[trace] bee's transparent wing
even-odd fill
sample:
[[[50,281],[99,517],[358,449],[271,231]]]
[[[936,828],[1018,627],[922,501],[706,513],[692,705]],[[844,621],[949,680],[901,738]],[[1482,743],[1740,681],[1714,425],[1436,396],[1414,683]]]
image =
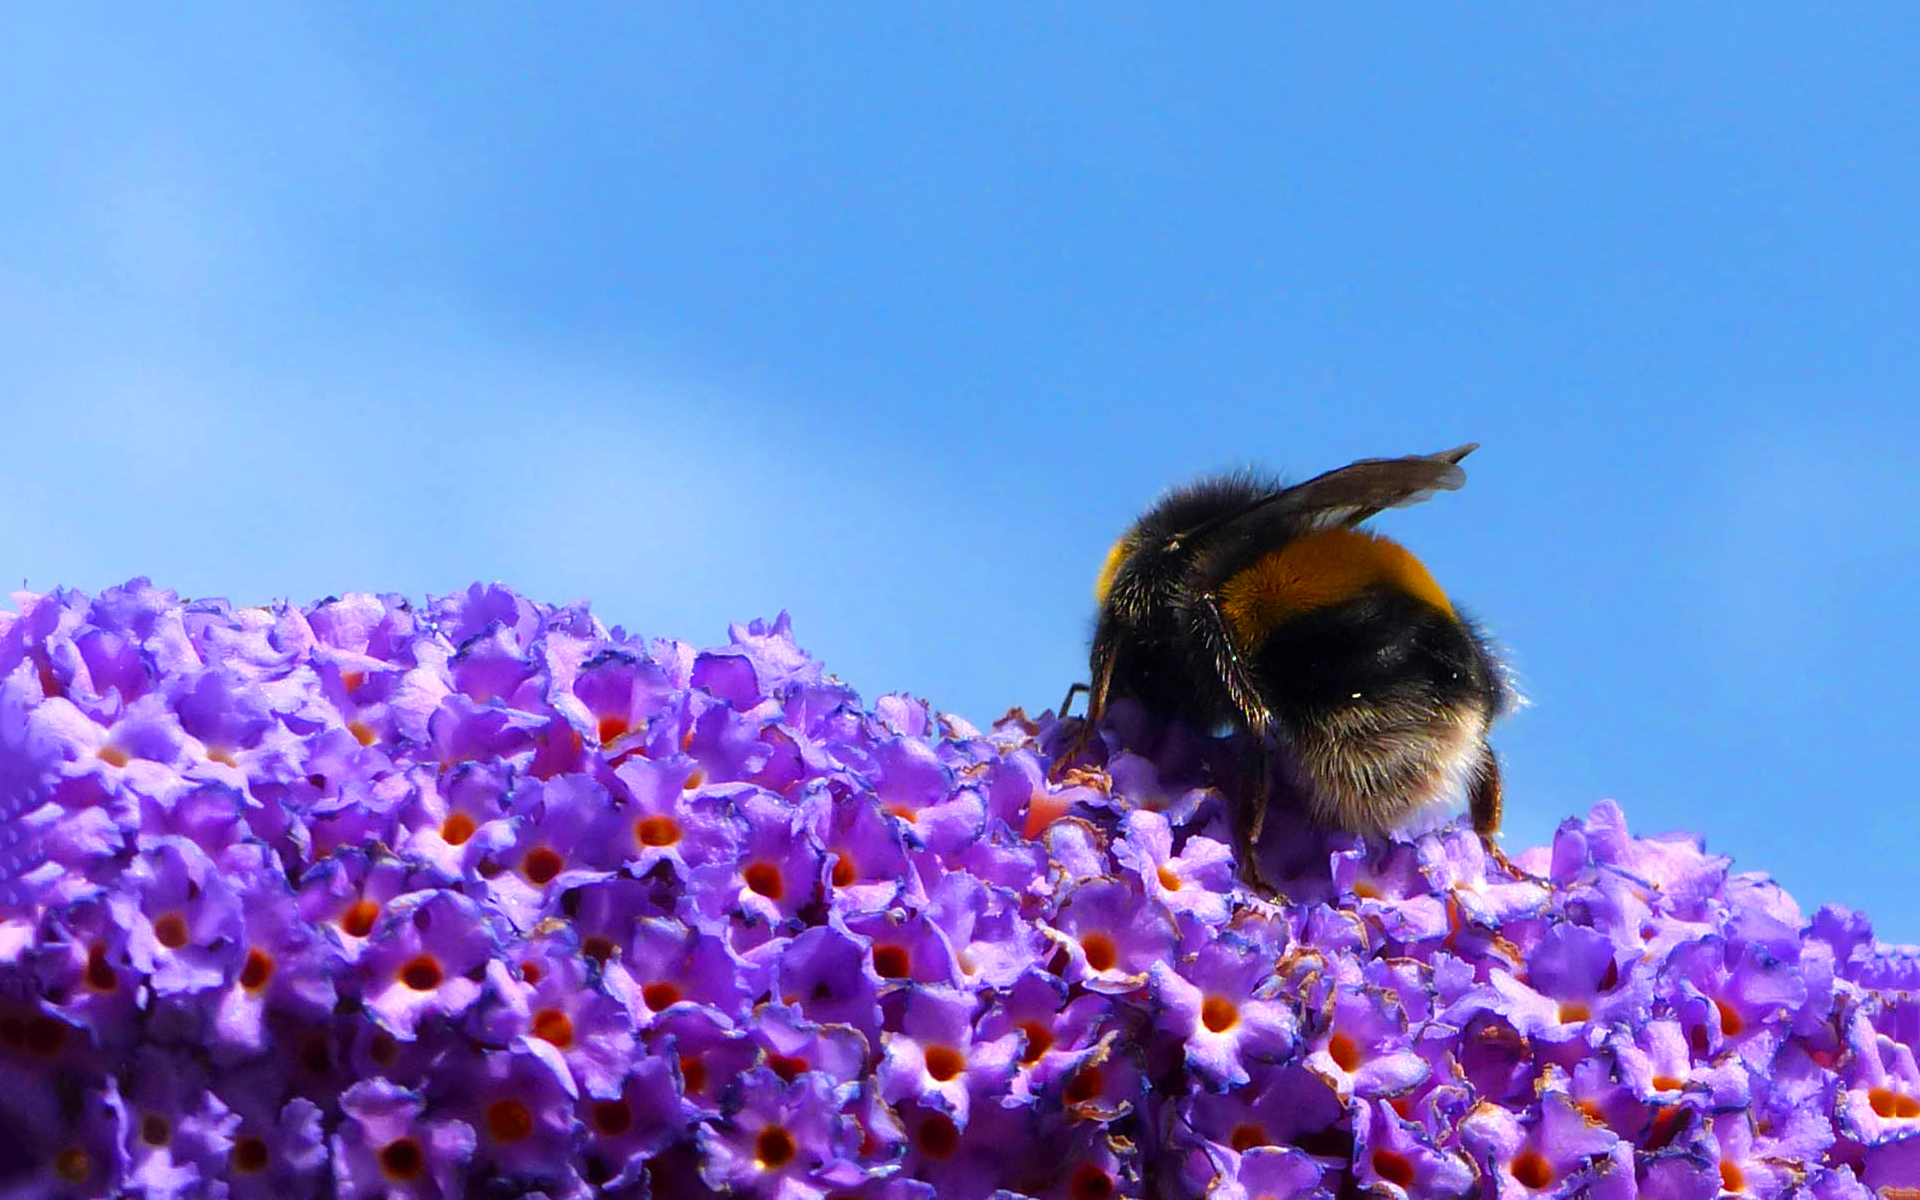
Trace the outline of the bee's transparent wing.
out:
[[[1228,520],[1227,524],[1283,522],[1296,526],[1303,520],[1320,527],[1353,526],[1386,508],[1416,504],[1438,491],[1459,489],[1466,479],[1459,462],[1479,445],[1470,443],[1438,454],[1361,460],[1266,496]]]

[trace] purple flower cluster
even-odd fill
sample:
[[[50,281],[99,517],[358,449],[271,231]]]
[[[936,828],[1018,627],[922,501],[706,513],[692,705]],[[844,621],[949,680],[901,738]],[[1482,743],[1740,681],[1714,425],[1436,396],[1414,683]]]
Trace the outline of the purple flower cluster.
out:
[[[429,603],[358,594],[300,609],[189,602],[139,582],[99,595],[22,595],[0,622],[0,1195],[173,1197],[758,1196],[784,1200],[1168,1197],[1802,1197],[1920,1197],[1920,960],[1876,943],[1862,917],[1829,907],[1806,919],[1778,888],[1681,838],[1632,838],[1610,802],[1516,860],[1540,882],[1504,876],[1457,826],[1392,843],[1287,828],[1268,838],[1283,903],[1252,895],[1235,880],[1222,793],[1233,788],[1233,748],[1119,708],[1092,765],[1047,779],[1068,728],[1013,714],[985,734],[896,695],[867,706],[792,643],[786,621],[749,624],[712,651],[606,631],[582,607],[548,608],[495,586]]]

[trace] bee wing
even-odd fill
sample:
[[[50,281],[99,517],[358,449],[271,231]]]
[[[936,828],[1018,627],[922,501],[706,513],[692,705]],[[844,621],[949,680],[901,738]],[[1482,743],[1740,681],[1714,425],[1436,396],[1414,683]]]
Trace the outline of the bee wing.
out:
[[[1471,443],[1432,455],[1360,460],[1262,498],[1233,519],[1232,525],[1251,520],[1306,520],[1318,527],[1352,526],[1387,508],[1407,506],[1424,500],[1437,491],[1458,489],[1466,479],[1458,463],[1479,445]]]

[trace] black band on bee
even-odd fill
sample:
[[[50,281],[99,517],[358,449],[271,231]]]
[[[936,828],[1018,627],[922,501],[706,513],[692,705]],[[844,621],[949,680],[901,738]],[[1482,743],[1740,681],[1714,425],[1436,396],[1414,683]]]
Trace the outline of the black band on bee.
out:
[[[1436,710],[1471,705],[1493,711],[1499,707],[1499,684],[1472,632],[1453,613],[1438,610],[1425,600],[1390,587],[1375,586],[1348,599],[1292,618],[1268,630],[1253,657],[1255,675],[1285,693],[1287,711],[1303,723],[1337,710],[1392,702]]]

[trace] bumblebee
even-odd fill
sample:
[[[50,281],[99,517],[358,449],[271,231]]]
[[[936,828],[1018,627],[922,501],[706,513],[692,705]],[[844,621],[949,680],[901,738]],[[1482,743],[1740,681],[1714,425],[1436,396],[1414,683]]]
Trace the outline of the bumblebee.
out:
[[[1486,739],[1491,722],[1514,705],[1511,688],[1482,631],[1456,609],[1422,563],[1401,545],[1359,526],[1383,509],[1413,504],[1465,482],[1460,462],[1477,443],[1432,455],[1362,460],[1291,487],[1249,473],[1206,478],[1170,493],[1130,527],[1111,548],[1096,582],[1098,616],[1090,657],[1087,716],[1062,761],[1074,758],[1115,696],[1133,696],[1159,714],[1210,728],[1237,727],[1247,759],[1233,826],[1244,877],[1269,891],[1253,856],[1276,780],[1318,825],[1367,834],[1391,832],[1427,806],[1466,793],[1474,829],[1502,868],[1518,873],[1493,841],[1503,811],[1499,764]]]

